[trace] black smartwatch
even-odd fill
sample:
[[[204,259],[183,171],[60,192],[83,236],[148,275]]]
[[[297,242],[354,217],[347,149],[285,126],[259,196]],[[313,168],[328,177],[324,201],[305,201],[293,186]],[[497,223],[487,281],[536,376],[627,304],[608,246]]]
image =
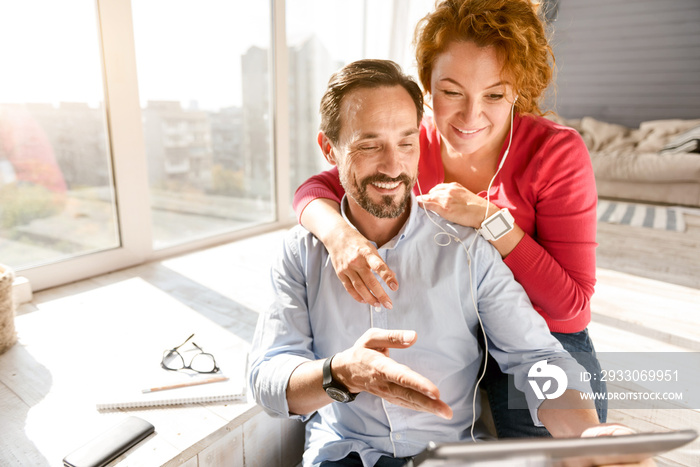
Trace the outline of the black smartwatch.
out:
[[[331,370],[331,363],[334,357],[334,356],[326,359],[323,364],[323,388],[329,397],[335,401],[345,403],[353,401],[357,395],[348,391],[348,390],[344,385],[333,378]]]

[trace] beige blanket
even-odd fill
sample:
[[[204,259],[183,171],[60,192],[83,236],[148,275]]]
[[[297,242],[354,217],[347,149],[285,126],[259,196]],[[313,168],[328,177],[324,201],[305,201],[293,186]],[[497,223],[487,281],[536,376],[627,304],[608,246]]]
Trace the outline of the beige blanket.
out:
[[[580,119],[565,119],[556,116],[553,120],[576,129],[582,136],[591,155],[596,179],[635,182],[662,182],[685,181],[700,183],[700,154],[690,153],[659,155],[659,151],[675,136],[700,124],[700,120],[660,120],[643,122],[637,130],[620,125],[599,121],[590,117],[584,117]]]
[[[700,126],[700,120],[684,120],[678,119],[649,121],[641,123],[638,129],[632,129],[621,125],[604,122],[588,117],[577,120],[564,120],[565,124],[574,128],[581,134],[590,152],[623,153],[656,153],[675,136],[696,126]]]

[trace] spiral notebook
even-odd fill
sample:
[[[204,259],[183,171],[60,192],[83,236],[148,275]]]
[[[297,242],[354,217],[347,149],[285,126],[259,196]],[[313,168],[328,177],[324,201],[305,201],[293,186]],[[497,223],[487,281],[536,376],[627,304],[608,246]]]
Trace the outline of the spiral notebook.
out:
[[[182,371],[168,371],[151,364],[131,365],[122,376],[116,374],[98,391],[95,403],[97,410],[110,410],[168,406],[191,404],[216,404],[246,400],[246,393],[248,362],[248,354],[243,358],[235,352],[217,349],[221,371],[214,373],[196,373],[188,370]],[[189,386],[160,390],[151,389],[184,384]],[[195,384],[212,379],[223,379],[227,380],[203,384]]]
[[[134,385],[130,387],[122,387],[103,393],[96,402],[96,409],[102,411],[129,408],[139,408],[204,403],[217,403],[246,400],[245,384],[237,378],[232,378],[228,380],[177,388],[143,393],[143,390],[154,387],[167,386],[173,384],[169,378],[167,383],[159,382],[153,386],[141,387]]]

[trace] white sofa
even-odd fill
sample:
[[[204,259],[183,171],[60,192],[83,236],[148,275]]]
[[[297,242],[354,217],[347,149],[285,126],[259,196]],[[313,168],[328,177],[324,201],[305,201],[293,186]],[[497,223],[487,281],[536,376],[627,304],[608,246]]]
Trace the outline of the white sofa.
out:
[[[700,207],[700,152],[675,152],[671,149],[663,150],[674,145],[674,141],[685,135],[699,133],[700,120],[663,120],[643,122],[640,127],[635,129],[596,120],[590,117],[578,119],[566,119],[559,117],[549,117],[553,120],[576,129],[582,136],[589,150],[591,156],[599,197],[676,205]]]

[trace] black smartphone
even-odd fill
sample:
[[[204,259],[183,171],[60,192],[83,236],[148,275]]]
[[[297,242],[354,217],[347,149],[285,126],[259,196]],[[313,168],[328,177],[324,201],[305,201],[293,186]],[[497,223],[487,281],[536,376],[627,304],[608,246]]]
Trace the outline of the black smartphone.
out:
[[[125,452],[139,442],[154,432],[154,425],[138,417],[131,416],[66,456],[63,461],[65,467],[100,467],[107,464]]]

